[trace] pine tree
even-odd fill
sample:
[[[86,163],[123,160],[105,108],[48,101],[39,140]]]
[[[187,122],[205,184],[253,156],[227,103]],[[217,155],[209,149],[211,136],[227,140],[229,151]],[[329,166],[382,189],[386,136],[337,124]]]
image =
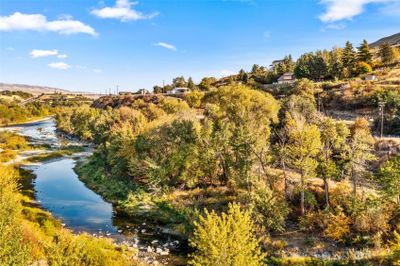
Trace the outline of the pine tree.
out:
[[[351,76],[353,67],[354,67],[356,56],[353,46],[349,41],[347,41],[344,50],[343,48],[342,60],[344,68],[348,71],[347,72],[348,76]]]
[[[363,40],[363,41],[357,49],[358,51],[357,55],[358,59],[358,61],[365,62],[369,64],[370,66],[372,63],[372,55],[369,48],[368,42],[365,40]]]
[[[393,49],[390,45],[389,43],[385,42],[379,48],[379,53],[381,60],[384,65],[387,65],[393,62],[395,58],[395,54]]]
[[[187,85],[189,89],[194,89],[196,87],[191,77],[190,76],[187,82]]]

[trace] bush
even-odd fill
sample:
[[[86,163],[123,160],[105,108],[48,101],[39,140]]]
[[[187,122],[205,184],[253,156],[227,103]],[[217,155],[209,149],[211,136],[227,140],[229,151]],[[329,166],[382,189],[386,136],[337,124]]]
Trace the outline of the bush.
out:
[[[249,211],[241,211],[239,204],[230,204],[228,212],[218,216],[214,211],[210,213],[206,210],[204,217],[200,217],[199,223],[195,223],[194,237],[190,240],[191,246],[197,250],[191,256],[190,265],[204,266],[225,265],[239,266],[248,265],[248,266],[263,265],[263,260],[264,256],[261,252],[259,246],[259,240],[254,237],[254,228]]]
[[[254,191],[251,195],[251,208],[253,213],[254,221],[259,225],[266,231],[283,231],[286,218],[289,213],[289,208],[285,200],[281,196],[277,194],[266,186],[262,184],[257,184],[253,187],[256,187]]]
[[[356,65],[354,70],[353,70],[357,75],[370,73],[372,70],[372,68],[368,63],[364,62],[358,62]]]

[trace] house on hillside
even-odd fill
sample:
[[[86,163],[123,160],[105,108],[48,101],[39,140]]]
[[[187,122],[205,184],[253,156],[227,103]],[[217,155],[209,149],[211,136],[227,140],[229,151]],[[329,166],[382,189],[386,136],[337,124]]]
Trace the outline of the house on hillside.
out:
[[[170,92],[170,93],[175,94],[182,94],[186,93],[190,91],[190,89],[185,87],[177,87],[173,89]]]
[[[376,76],[372,74],[369,74],[367,75],[363,78],[367,81],[375,81],[376,80]]]
[[[278,78],[278,82],[276,83],[281,84],[289,84],[294,83],[296,79],[295,80],[294,73],[285,73],[280,77]]]

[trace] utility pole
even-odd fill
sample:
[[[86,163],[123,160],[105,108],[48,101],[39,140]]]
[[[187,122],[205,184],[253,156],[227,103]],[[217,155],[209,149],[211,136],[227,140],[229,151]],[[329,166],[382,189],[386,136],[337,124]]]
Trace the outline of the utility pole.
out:
[[[381,119],[380,128],[380,137],[382,140],[383,136],[383,131],[384,115],[384,110],[385,102],[381,101],[378,104],[379,109],[380,113],[380,121]]]
[[[119,85],[116,85],[116,93],[118,96],[119,90]]]

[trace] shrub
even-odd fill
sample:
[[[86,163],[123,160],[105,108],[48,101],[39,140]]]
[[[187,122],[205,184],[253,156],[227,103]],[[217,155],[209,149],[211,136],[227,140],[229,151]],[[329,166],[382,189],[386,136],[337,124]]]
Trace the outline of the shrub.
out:
[[[391,242],[391,248],[393,251],[392,262],[394,266],[400,266],[400,234],[399,234],[396,232],[394,232],[394,238],[395,238],[393,242]]]
[[[21,209],[20,196],[17,191],[17,173],[11,168],[0,166],[0,242],[0,265],[29,265],[29,252],[30,246],[26,243],[24,243],[23,234],[23,230],[21,226]]]
[[[289,213],[289,208],[285,200],[281,196],[277,194],[266,186],[262,184],[256,184],[255,189],[251,195],[251,208],[253,213],[254,221],[259,225],[266,231],[283,231],[286,218]]]
[[[259,246],[259,240],[255,238],[253,225],[249,211],[241,211],[239,204],[230,204],[228,212],[218,216],[214,211],[210,213],[206,210],[204,218],[201,216],[199,222],[195,224],[194,236],[190,241],[191,246],[197,250],[191,256],[190,265],[204,266],[225,265],[239,266],[248,265],[248,266],[263,265],[263,260],[264,256],[261,252]]]
[[[355,73],[359,75],[362,74],[366,74],[371,72],[372,70],[372,68],[368,63],[364,62],[358,62],[355,67],[354,72]]]

